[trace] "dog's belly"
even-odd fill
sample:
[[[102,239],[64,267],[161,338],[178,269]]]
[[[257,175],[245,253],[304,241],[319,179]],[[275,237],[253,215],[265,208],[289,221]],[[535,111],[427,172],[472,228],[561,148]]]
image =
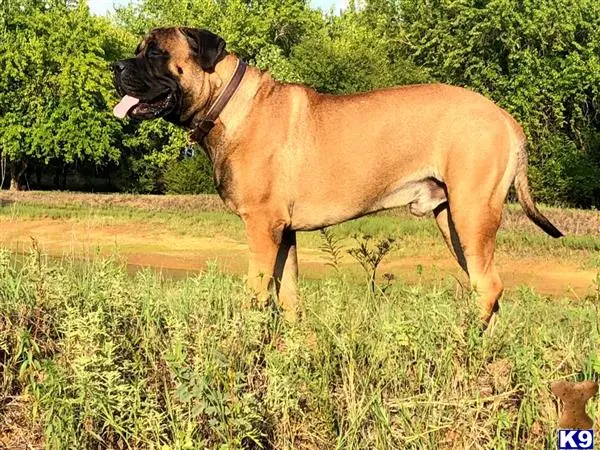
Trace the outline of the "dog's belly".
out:
[[[304,201],[300,200],[295,202],[291,219],[291,229],[309,231],[336,224],[378,211],[409,205],[411,213],[418,216],[425,215],[447,200],[445,187],[444,183],[432,177],[426,177],[419,179],[396,183],[384,192],[378,195],[361,196],[359,190],[350,196],[314,196]]]

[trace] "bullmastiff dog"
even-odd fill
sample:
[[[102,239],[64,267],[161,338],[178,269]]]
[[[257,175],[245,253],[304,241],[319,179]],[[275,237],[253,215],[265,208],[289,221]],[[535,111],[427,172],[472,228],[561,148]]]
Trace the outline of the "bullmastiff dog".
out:
[[[403,86],[350,95],[325,95],[298,84],[276,82],[269,73],[248,66],[226,50],[224,39],[204,29],[174,28],[153,29],[138,46],[134,57],[113,63],[116,88],[123,98],[114,110],[115,116],[142,119],[162,118],[189,130],[192,139],[200,143],[212,162],[215,185],[223,201],[244,221],[249,248],[248,283],[259,301],[266,301],[273,286],[286,316],[294,319],[298,305],[296,231],[319,229],[371,213],[405,205],[418,217],[432,212],[446,244],[468,277],[479,298],[482,320],[489,321],[504,289],[494,264],[495,237],[502,218],[503,203],[512,184],[527,216],[550,236],[561,237],[561,232],[537,210],[528,187],[526,138],[520,125],[505,111],[477,93],[462,88],[439,84]]]

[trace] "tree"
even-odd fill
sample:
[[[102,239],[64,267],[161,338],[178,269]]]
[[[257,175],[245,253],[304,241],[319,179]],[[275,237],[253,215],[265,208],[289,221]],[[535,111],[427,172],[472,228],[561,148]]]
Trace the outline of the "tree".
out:
[[[260,0],[256,1],[234,0],[192,0],[185,2],[174,0],[144,0],[117,10],[116,23],[141,37],[151,28],[163,26],[188,26],[208,29],[220,35],[227,41],[229,49],[245,60],[252,62],[267,50],[276,46],[284,57],[289,56],[293,47],[301,41],[307,30],[321,25],[320,13],[311,9],[305,0]]]
[[[162,120],[137,122],[130,121],[125,125],[122,145],[123,149],[120,161],[122,178],[121,187],[128,191],[139,193],[164,193],[162,175],[171,162],[178,159],[182,150],[187,144],[186,132]]]
[[[349,10],[338,16],[329,16],[322,27],[315,30],[293,49],[291,60],[292,64],[302,81],[323,92],[336,93],[352,93],[395,85],[422,82],[428,79],[426,73],[418,69],[408,58],[392,54],[390,50],[394,38],[384,33],[380,27],[373,26],[364,12]]]
[[[5,15],[0,43],[0,144],[3,156],[9,158],[11,169],[11,188],[18,189],[20,176],[31,159],[47,162],[55,158],[69,163],[77,159],[89,159],[97,162],[118,158],[119,151],[115,144],[121,136],[121,124],[112,118],[108,105],[113,95],[112,81],[106,58],[114,56],[119,50],[108,22],[91,16],[85,1],[33,1],[17,1],[15,7]]]
[[[581,206],[600,206],[600,162],[598,105],[600,100],[600,41],[597,30],[600,19],[600,3],[595,0],[465,0],[439,1],[400,0],[398,13],[402,21],[409,53],[416,64],[426,68],[433,77],[439,80],[471,88],[491,98],[512,113],[524,127],[531,141],[531,176],[534,189],[545,200],[552,203],[569,203]]]

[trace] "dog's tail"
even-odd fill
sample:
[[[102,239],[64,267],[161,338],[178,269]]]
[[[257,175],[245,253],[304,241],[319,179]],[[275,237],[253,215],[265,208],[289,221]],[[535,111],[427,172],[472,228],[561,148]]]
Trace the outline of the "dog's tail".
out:
[[[563,237],[563,233],[554,226],[537,208],[531,195],[527,176],[528,160],[527,143],[523,142],[519,149],[517,157],[517,166],[514,184],[516,190],[517,198],[525,213],[533,222],[549,235],[555,238]]]

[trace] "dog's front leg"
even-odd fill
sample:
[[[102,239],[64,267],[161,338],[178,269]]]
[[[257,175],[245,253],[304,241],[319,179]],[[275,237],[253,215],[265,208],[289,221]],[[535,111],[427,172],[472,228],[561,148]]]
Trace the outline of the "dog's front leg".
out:
[[[285,224],[284,220],[274,220],[267,214],[255,213],[243,218],[245,223],[249,250],[248,284],[257,301],[260,306],[266,306],[268,303],[278,252],[281,245]]]
[[[289,229],[284,229],[281,244],[277,256],[274,274],[275,284],[280,306],[282,307],[285,318],[290,321],[295,321],[297,317],[298,295],[298,268],[296,238],[296,232]]]

